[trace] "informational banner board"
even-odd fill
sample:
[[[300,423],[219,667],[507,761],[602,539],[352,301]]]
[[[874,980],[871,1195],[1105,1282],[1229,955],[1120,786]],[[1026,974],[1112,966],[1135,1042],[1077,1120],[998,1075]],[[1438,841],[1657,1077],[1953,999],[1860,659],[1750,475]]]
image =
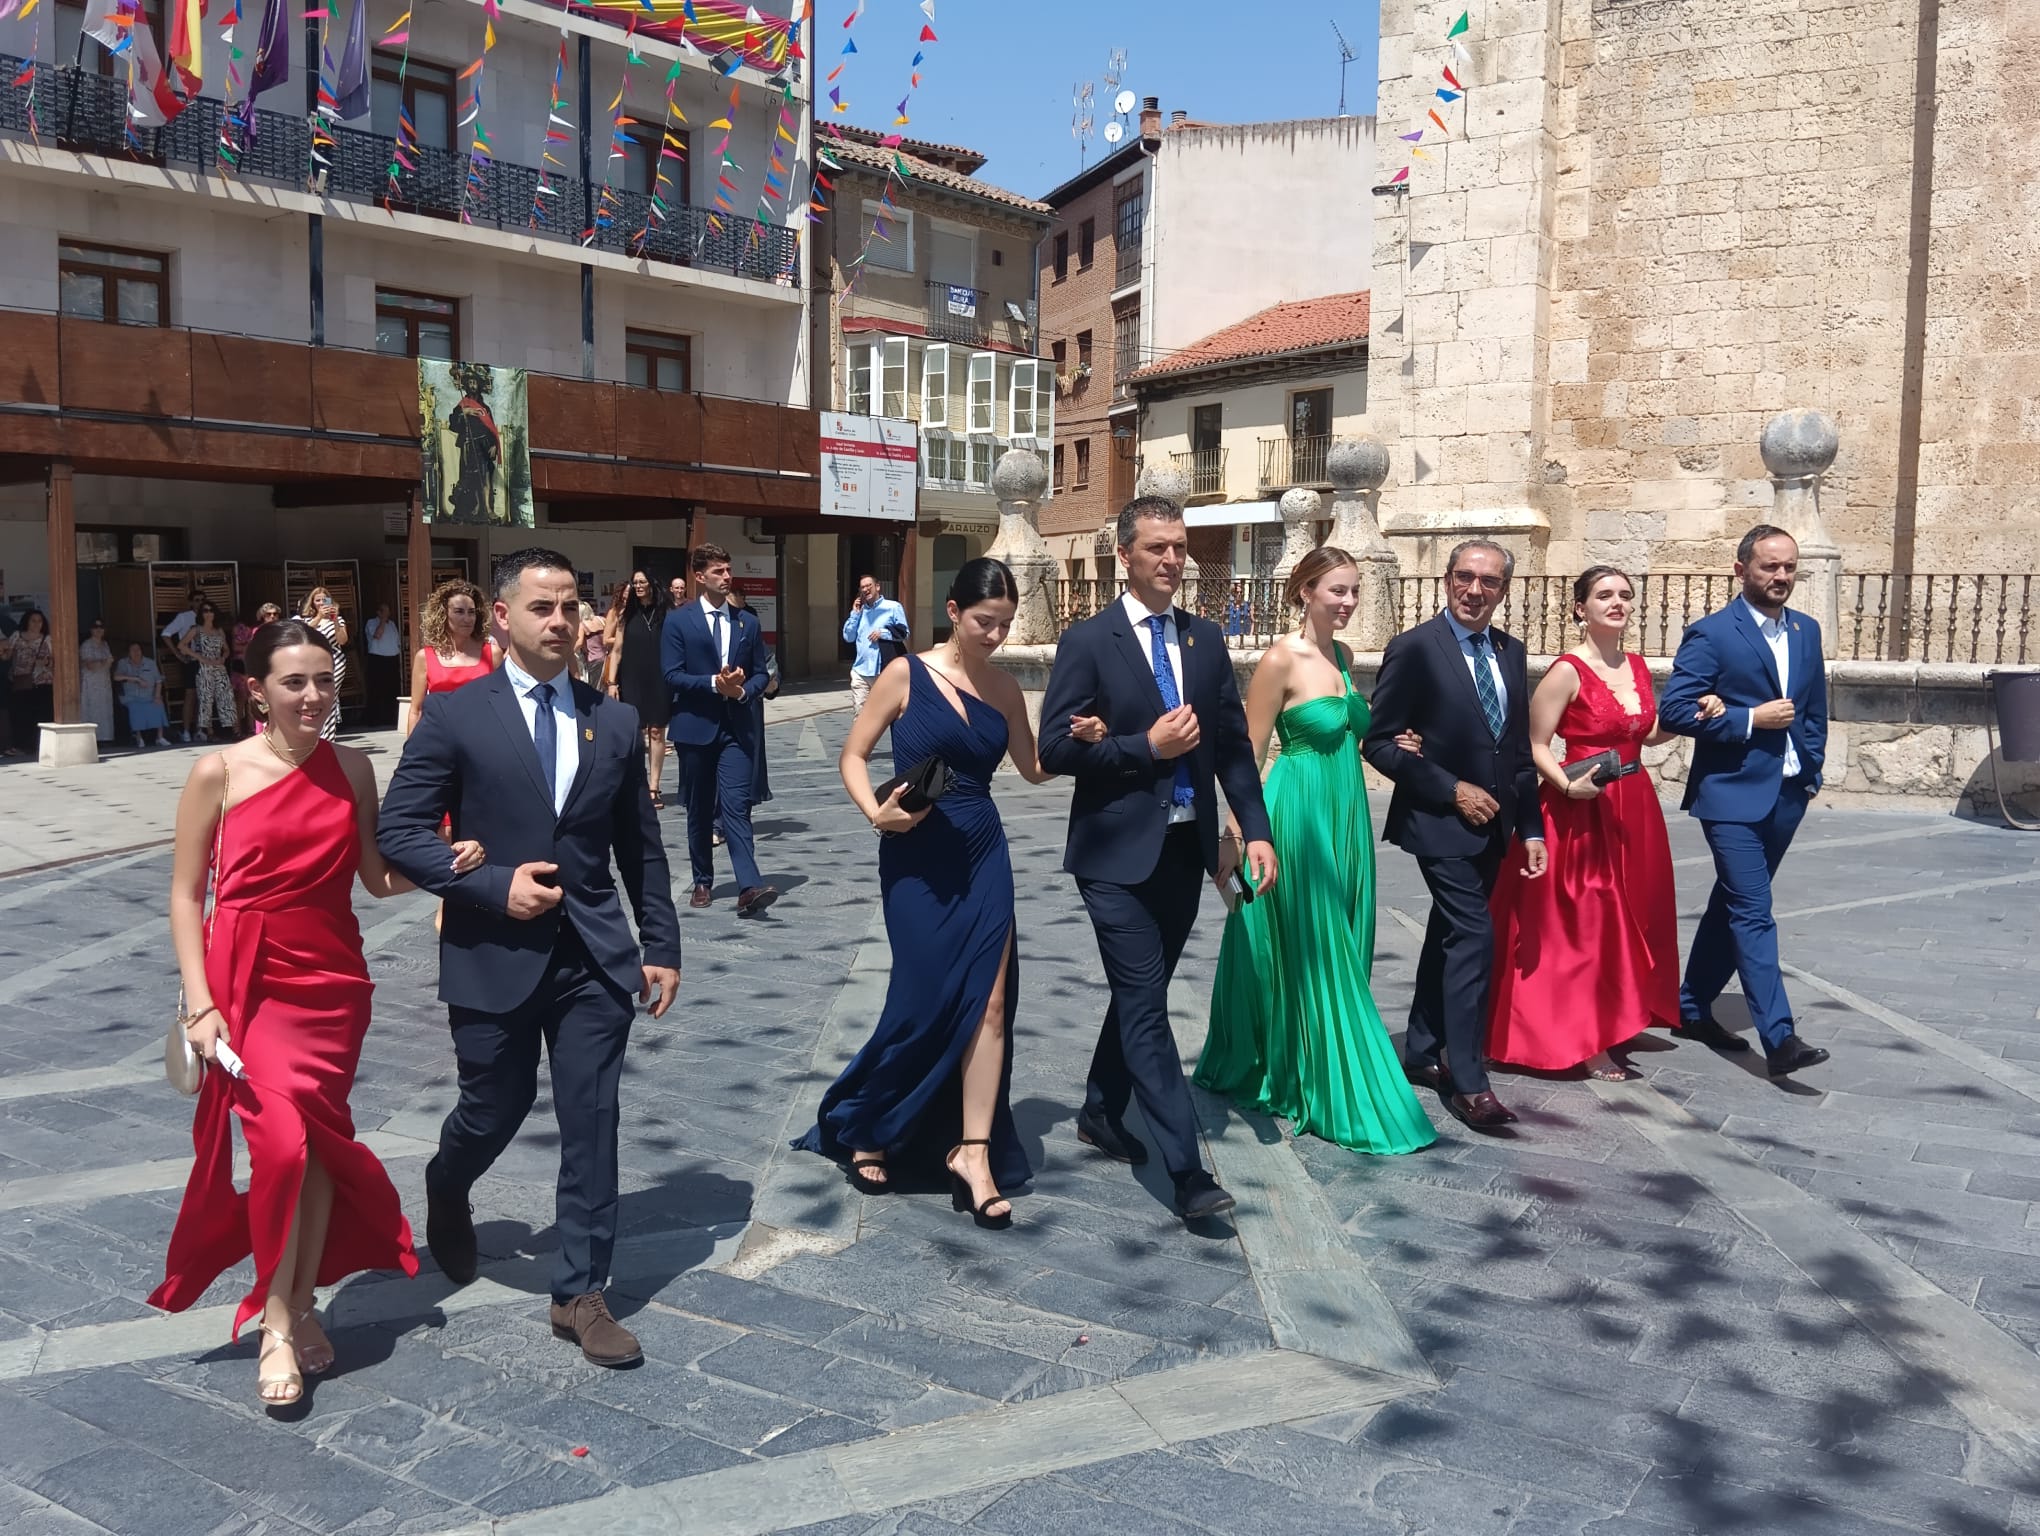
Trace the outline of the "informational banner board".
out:
[[[919,449],[916,425],[910,421],[822,412],[820,453],[822,477],[821,512],[826,515],[910,522],[916,517]]]

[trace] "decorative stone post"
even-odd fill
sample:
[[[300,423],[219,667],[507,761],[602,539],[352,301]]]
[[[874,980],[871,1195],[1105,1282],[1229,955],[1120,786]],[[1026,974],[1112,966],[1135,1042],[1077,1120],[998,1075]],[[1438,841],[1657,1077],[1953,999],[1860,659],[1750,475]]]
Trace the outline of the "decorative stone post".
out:
[[[1157,496],[1174,504],[1179,510],[1183,508],[1191,491],[1191,476],[1187,470],[1170,464],[1152,466],[1142,469],[1137,478],[1135,490],[1136,497]],[[1200,581],[1200,568],[1194,558],[1186,558],[1184,577],[1185,585]],[[1186,594],[1185,607],[1196,608],[1196,593],[1192,590]]]
[[[1013,571],[1020,595],[1008,643],[1016,645],[1053,645],[1057,638],[1053,596],[1057,565],[1036,524],[1039,502],[1048,485],[1048,473],[1036,452],[1013,448],[1002,455],[992,472],[991,485],[1000,509],[999,533],[985,555],[1004,561]]]
[[[1395,633],[1399,561],[1378,526],[1380,495],[1391,464],[1386,447],[1374,438],[1336,438],[1327,451],[1327,473],[1334,486],[1332,529],[1327,542],[1353,555],[1359,570],[1357,602],[1343,633],[1355,652],[1380,653]]]
[[[1295,486],[1280,497],[1279,507],[1284,529],[1284,546],[1271,577],[1278,591],[1285,586],[1298,564],[1316,545],[1315,524],[1322,509],[1322,499],[1317,491]]]
[[[1829,658],[1836,656],[1840,618],[1841,554],[1825,526],[1819,506],[1819,483],[1838,453],[1838,430],[1834,420],[1822,411],[1796,408],[1776,415],[1766,424],[1760,442],[1761,455],[1774,483],[1773,523],[1791,533],[1799,545],[1799,581],[1795,606],[1811,614],[1821,625],[1824,651]]]

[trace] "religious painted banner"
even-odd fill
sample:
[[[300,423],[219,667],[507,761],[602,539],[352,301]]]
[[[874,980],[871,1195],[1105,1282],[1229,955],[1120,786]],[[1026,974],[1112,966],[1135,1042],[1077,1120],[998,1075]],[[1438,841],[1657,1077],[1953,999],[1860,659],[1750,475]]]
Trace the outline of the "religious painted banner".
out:
[[[526,370],[420,358],[419,372],[423,505],[426,522],[531,527],[535,524],[529,444]]]

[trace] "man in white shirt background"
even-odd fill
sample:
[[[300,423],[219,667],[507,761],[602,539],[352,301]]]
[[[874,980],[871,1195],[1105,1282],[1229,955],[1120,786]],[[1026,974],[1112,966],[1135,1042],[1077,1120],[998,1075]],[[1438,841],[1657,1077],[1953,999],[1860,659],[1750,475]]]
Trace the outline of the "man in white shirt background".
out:
[[[365,628],[365,669],[371,724],[387,728],[396,725],[397,700],[400,689],[400,663],[401,635],[390,605],[381,603]]]

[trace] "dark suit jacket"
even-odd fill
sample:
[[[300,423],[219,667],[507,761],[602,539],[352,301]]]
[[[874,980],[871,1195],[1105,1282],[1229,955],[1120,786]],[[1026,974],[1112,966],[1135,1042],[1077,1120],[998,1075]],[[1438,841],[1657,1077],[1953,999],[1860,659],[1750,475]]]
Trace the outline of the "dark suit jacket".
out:
[[[728,664],[744,669],[745,676],[743,700],[726,699],[714,688],[715,677],[723,663],[698,600],[692,600],[667,613],[661,640],[661,668],[673,697],[674,711],[668,726],[668,738],[681,745],[707,746],[716,740],[719,730],[748,742],[755,736],[753,701],[761,697],[769,680],[761,628],[755,615],[747,609],[731,611],[733,619]]]
[[[1788,740],[1797,748],[1801,770],[1817,791],[1821,783],[1828,726],[1824,658],[1819,624],[1807,615],[1787,609],[1788,664],[1795,719],[1788,729],[1750,730],[1753,707],[1781,696],[1775,659],[1747,605],[1739,599],[1687,628],[1658,709],[1663,728],[1696,738],[1682,803],[1702,820],[1759,821],[1771,814],[1783,782],[1784,755]],[[1728,708],[1710,722],[1694,719],[1700,697],[1716,693]]]
[[[1041,710],[1040,753],[1044,767],[1075,778],[1064,869],[1082,878],[1132,885],[1147,879],[1161,857],[1176,763],[1154,758],[1145,735],[1165,710],[1153,669],[1149,635],[1136,634],[1120,600],[1062,635]],[[1202,740],[1189,757],[1196,794],[1195,810],[1206,869],[1215,872],[1219,850],[1215,775],[1248,842],[1270,837],[1260,780],[1229,653],[1219,626],[1178,609],[1173,612],[1179,635],[1183,698],[1196,712]],[[1069,734],[1072,715],[1098,715],[1112,734],[1099,743],[1083,743]]]
[[[509,1013],[529,999],[547,973],[563,914],[606,975],[633,995],[642,988],[642,964],[680,967],[680,938],[667,861],[650,803],[637,713],[575,679],[572,688],[581,760],[563,810],[555,817],[531,736],[507,674],[502,670],[434,700],[408,741],[384,798],[377,842],[386,859],[419,887],[447,898],[441,945],[440,1000],[484,1012]],[[515,867],[534,860],[556,863],[563,899],[548,915],[527,921],[508,916],[508,896]],[[454,876],[438,828],[450,813],[454,839],[479,838],[490,862],[466,875]],[[612,856],[637,918],[643,951],[626,921],[611,870]]]
[[[1371,701],[1372,720],[1362,748],[1365,759],[1395,785],[1383,835],[1417,857],[1475,857],[1509,835],[1543,836],[1537,776],[1529,751],[1527,658],[1521,642],[1491,626],[1489,631],[1506,686],[1505,727],[1499,740],[1489,731],[1467,660],[1444,614],[1392,639],[1385,650]],[[1498,802],[1498,814],[1482,828],[1471,825],[1457,811],[1452,792],[1461,779],[1487,791]],[[1393,739],[1407,728],[1423,737],[1421,756],[1405,752]]]

